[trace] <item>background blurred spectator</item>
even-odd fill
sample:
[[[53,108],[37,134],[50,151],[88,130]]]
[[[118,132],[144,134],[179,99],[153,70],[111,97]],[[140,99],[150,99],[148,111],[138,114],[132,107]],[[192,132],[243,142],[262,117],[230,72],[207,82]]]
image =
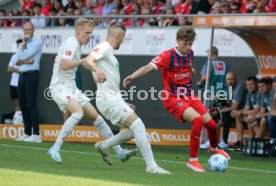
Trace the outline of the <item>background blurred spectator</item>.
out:
[[[161,26],[177,26],[178,24],[177,20],[173,17],[166,17],[163,21],[162,19]],[[173,8],[172,7],[168,7],[170,8],[167,8],[165,14],[168,15],[174,15],[175,13]]]
[[[34,6],[36,4],[36,0],[19,0],[19,1],[21,5],[23,10],[28,10],[28,8]]]
[[[41,13],[42,14],[46,16],[50,15],[49,14],[49,12],[52,7],[51,0],[42,0],[42,4]]]
[[[41,13],[41,4],[37,4],[39,3],[35,4],[33,8],[35,14],[34,16],[36,17],[32,17],[31,20],[31,21],[35,28],[41,28],[46,26],[46,20],[44,15],[42,14]]]

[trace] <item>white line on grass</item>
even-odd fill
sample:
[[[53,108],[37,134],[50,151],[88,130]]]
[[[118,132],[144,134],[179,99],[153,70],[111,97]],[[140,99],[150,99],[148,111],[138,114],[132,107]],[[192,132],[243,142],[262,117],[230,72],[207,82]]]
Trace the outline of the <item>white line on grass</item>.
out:
[[[16,148],[24,149],[41,150],[46,151],[49,149],[36,147],[24,146],[10,145],[4,144],[0,144],[0,146]],[[240,170],[251,171],[258,172],[269,173],[276,174],[276,171],[272,171],[259,169],[254,169],[238,167],[231,167],[229,166],[228,168]],[[69,150],[62,150],[62,152],[69,153],[81,154],[94,155],[99,155],[98,153],[90,152],[75,151]],[[156,161],[170,163],[175,163],[179,164],[180,162],[181,164],[184,162],[174,161],[172,160],[156,159]],[[133,157],[134,159],[138,159],[143,160],[143,158],[137,157]],[[113,157],[118,157],[115,155],[110,155]]]

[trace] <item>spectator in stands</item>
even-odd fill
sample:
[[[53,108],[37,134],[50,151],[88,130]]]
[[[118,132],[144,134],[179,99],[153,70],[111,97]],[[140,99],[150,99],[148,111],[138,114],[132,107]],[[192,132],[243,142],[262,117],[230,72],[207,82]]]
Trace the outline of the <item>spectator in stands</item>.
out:
[[[187,17],[184,17],[180,16],[182,17],[178,17],[178,25],[180,26],[184,26],[191,25],[192,24]]]
[[[209,0],[209,4],[211,1],[212,5],[211,3],[212,6],[210,10],[209,14],[220,14],[221,12],[221,2],[220,1],[210,0]]]
[[[211,8],[211,4],[209,2],[212,0],[207,1],[209,0],[199,0],[198,3],[197,8],[198,12],[196,13],[201,14],[208,14]]]
[[[34,16],[35,15],[34,11],[33,6],[29,6],[31,7],[28,7],[27,11],[29,12],[30,16]]]
[[[12,73],[10,84],[10,95],[14,105],[15,113],[13,119],[13,123],[16,124],[23,124],[23,121],[22,114],[20,110],[18,96],[18,83],[19,75],[18,68],[19,68],[16,64],[18,57],[16,53],[11,57],[11,59],[8,65],[7,71],[8,73]],[[20,39],[16,41],[17,49],[19,45],[21,42],[22,44],[22,39]]]
[[[81,10],[80,9],[76,9],[74,12],[75,17],[76,16],[80,16],[83,15]]]
[[[57,13],[62,12],[64,12],[64,8],[61,2],[59,1],[61,0],[53,0],[53,9],[54,7],[57,11]]]
[[[141,18],[132,18],[131,21],[131,27],[139,27],[140,19]],[[140,9],[135,8],[135,9],[132,10],[132,15],[140,15]]]
[[[67,0],[67,3],[64,7],[64,11],[67,12],[68,8],[71,8],[76,9],[77,8],[75,4],[74,0]]]
[[[157,0],[150,0],[151,13],[154,14],[160,14],[161,13],[160,9],[165,5],[163,3]]]
[[[177,26],[178,24],[177,20],[173,17],[169,17],[165,18],[161,23],[161,26]],[[170,8],[167,8],[165,13],[167,14],[165,15],[174,15],[175,13],[174,9],[172,7],[168,7]]]
[[[0,19],[0,27],[8,27],[9,25],[9,20],[7,19]],[[2,17],[2,18],[6,16],[6,11],[3,9],[1,9],[0,12],[0,17]]]
[[[75,4],[76,8],[81,10],[82,11],[82,15],[86,15],[88,11],[88,7],[84,5],[84,1],[82,0],[75,0]]]
[[[248,122],[251,123],[251,127],[252,127],[255,133],[255,137],[258,138],[263,138],[267,129],[267,117],[270,113],[272,104],[273,98],[275,91],[275,90],[271,88],[271,82],[267,78],[263,78],[259,80],[258,84],[259,90],[262,94],[261,99],[261,107],[260,111],[256,114],[252,114],[250,115],[250,119],[248,119]]]
[[[259,112],[260,108],[260,99],[261,95],[259,91],[258,90],[258,81],[256,77],[249,77],[246,82],[246,85],[248,93],[247,93],[245,106],[243,109],[239,110],[232,110],[231,115],[236,120],[237,138],[237,142],[233,145],[234,150],[240,150],[241,148],[241,143],[243,135],[244,124],[243,122],[248,120],[248,118],[250,115],[251,114],[255,114]],[[248,128],[251,129],[251,123],[249,124],[248,122]],[[249,130],[250,136],[252,136],[252,132],[253,131]]]
[[[105,3],[103,7],[103,10],[102,14],[105,15],[110,15],[112,13],[112,9],[116,8],[115,7],[115,3],[114,5],[113,0],[105,0]]]
[[[65,24],[69,26],[74,26],[75,24],[75,22],[74,18],[69,18],[65,19],[66,21],[66,23]],[[74,16],[75,9],[73,7],[70,7],[67,9],[66,16]]]
[[[142,27],[158,26],[158,21],[154,18],[141,18],[141,20],[139,26]],[[141,14],[144,15],[148,15],[152,14],[151,9],[152,8],[143,8]]]
[[[231,12],[230,3],[228,1],[224,1],[221,6],[221,11],[220,9],[221,14],[230,14]]]
[[[176,8],[176,14],[190,14],[190,11],[192,7],[191,6],[192,0],[180,0],[178,4],[177,3],[175,10]]]
[[[18,141],[35,142],[41,142],[39,131],[39,118],[38,111],[36,103],[37,94],[39,81],[39,74],[40,60],[42,52],[42,46],[41,41],[33,36],[34,30],[34,25],[30,22],[26,22],[23,27],[24,36],[22,40],[22,44],[18,48],[17,53],[18,59],[17,64],[19,68],[20,73],[18,85],[18,92],[20,108],[22,112],[23,116],[25,130],[24,128],[24,135],[17,139]]]
[[[41,4],[37,4],[39,3],[35,4],[33,8],[35,15],[33,16],[36,16],[31,18],[31,22],[35,28],[42,28],[46,26],[46,20],[44,15],[42,14],[41,13]]]
[[[268,122],[269,136],[271,140],[276,140],[276,93],[275,91],[271,107],[271,111],[269,116],[268,117]]]
[[[131,19],[126,17],[122,18],[118,18],[120,19],[118,21],[126,27],[129,27],[131,24]],[[121,9],[120,11],[120,15],[127,15],[127,11],[125,9]]]
[[[123,9],[125,9],[127,13],[127,14],[131,14],[132,12],[132,5],[133,3],[129,1],[131,0],[122,0]],[[141,2],[139,3],[143,3],[143,0],[141,0]],[[141,4],[137,3],[140,5],[141,8]]]
[[[11,18],[7,20],[9,21],[9,27],[21,27],[22,25],[21,20],[17,19],[13,19]],[[15,16],[13,12],[14,11],[10,11],[8,14],[8,16],[12,16],[10,17]]]
[[[240,13],[240,7],[241,9],[240,3],[236,2],[234,2],[231,6],[231,13],[235,14]]]
[[[51,18],[47,18],[46,22],[46,26],[48,27],[52,27],[57,26],[59,25],[58,20],[58,19]],[[49,16],[56,16],[57,14],[57,10],[55,8],[51,8],[50,13],[49,11]]]
[[[120,10],[121,9],[123,8],[123,3],[122,5],[121,0],[115,0],[113,1],[114,5],[115,8]]]
[[[28,10],[30,6],[31,7],[34,6],[36,4],[36,0],[19,0],[19,1],[21,5],[23,10]]]
[[[21,15],[24,16],[30,16],[30,14],[28,10],[24,10]],[[31,20],[27,18],[23,18],[25,19],[22,19],[22,25],[23,25],[27,22]]]
[[[244,108],[246,96],[247,92],[245,87],[244,82],[242,82],[238,83],[237,80],[236,76],[234,72],[228,72],[226,76],[226,82],[228,86],[228,92],[227,90],[228,95],[227,96],[231,99],[226,100],[222,106],[221,113],[222,111],[223,131],[223,138],[219,144],[220,148],[224,149],[229,147],[228,142],[229,131],[231,126],[234,121],[235,124],[235,121],[233,117],[231,117],[230,113],[234,110],[239,110],[243,108]]]
[[[62,17],[58,19],[57,27],[58,26],[62,27],[66,27],[70,26],[67,22],[65,18]],[[66,14],[61,12],[62,13],[58,13],[58,16],[66,16]]]
[[[42,0],[42,4],[41,13],[42,14],[46,16],[48,16],[51,8],[52,8],[51,0]]]

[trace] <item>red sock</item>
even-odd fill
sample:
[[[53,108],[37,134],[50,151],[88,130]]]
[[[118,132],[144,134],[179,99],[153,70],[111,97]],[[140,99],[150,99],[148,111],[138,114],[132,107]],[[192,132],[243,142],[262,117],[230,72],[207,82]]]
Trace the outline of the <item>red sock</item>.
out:
[[[217,126],[213,119],[209,120],[205,125],[205,127],[208,131],[208,135],[210,142],[211,149],[212,148],[216,148],[218,143],[218,133]]]
[[[198,156],[198,151],[200,143],[200,138],[203,125],[203,120],[201,116],[197,117],[191,121],[192,125],[192,127],[190,135],[190,157],[193,158],[197,158]]]

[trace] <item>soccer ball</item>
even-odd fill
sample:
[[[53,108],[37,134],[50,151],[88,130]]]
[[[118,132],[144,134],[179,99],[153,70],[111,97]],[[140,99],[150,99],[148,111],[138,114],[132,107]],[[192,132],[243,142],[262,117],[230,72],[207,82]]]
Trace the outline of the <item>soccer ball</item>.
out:
[[[208,168],[212,170],[213,171],[218,172],[222,172],[226,170],[228,166],[228,161],[223,155],[219,154],[215,154],[211,156],[208,161]]]

